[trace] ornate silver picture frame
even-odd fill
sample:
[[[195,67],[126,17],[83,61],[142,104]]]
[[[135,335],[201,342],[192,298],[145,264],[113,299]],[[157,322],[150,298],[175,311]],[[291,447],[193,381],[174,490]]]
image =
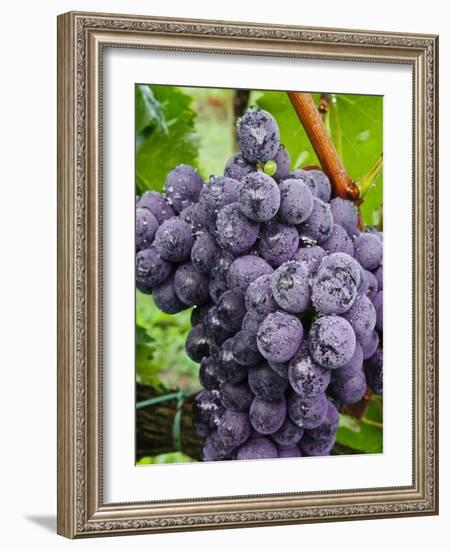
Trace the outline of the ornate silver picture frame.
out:
[[[437,36],[258,24],[71,12],[58,17],[58,533],[69,538],[96,536],[350,520],[438,514],[438,184],[438,40]],[[402,64],[412,67],[413,83],[412,119],[413,123],[413,217],[411,225],[413,244],[413,425],[412,482],[411,486],[353,489],[298,493],[262,494],[243,496],[157,501],[148,496],[148,501],[105,503],[103,493],[102,329],[103,325],[102,200],[102,86],[103,52],[106,47],[173,51],[225,55],[230,54]]]

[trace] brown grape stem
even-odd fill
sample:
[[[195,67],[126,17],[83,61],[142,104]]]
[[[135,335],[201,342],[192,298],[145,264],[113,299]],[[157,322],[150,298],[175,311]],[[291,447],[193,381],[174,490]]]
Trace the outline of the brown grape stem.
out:
[[[311,94],[300,92],[288,92],[288,96],[309,138],[319,160],[323,170],[330,179],[335,197],[336,196],[353,201],[358,204],[360,197],[359,190],[355,182],[353,182],[347,173],[343,164],[338,154],[320,113],[313,100]]]

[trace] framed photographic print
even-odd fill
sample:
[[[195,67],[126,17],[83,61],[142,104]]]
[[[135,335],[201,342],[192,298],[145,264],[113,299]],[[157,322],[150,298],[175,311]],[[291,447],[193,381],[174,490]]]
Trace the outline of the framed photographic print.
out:
[[[58,17],[58,533],[78,537],[436,514],[438,510],[437,263],[437,45],[437,36],[70,12]]]

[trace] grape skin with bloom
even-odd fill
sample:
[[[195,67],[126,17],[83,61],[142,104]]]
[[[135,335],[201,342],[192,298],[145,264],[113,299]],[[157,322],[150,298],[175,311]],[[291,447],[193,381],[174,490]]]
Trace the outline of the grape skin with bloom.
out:
[[[204,438],[202,460],[247,460],[328,455],[333,449],[339,422],[338,403],[351,404],[363,398],[368,387],[377,394],[383,393],[383,234],[375,227],[363,232],[358,226],[358,211],[350,201],[334,196],[329,178],[320,170],[291,169],[289,153],[280,143],[280,133],[274,116],[260,109],[250,109],[237,125],[241,150],[227,161],[223,175],[211,176],[206,184],[194,166],[176,165],[167,176],[164,195],[149,190],[136,200],[136,286],[164,312],[172,315],[193,306],[190,331],[185,342],[186,354],[199,364],[199,380],[204,389],[195,398],[192,410],[192,422],[199,436]]]

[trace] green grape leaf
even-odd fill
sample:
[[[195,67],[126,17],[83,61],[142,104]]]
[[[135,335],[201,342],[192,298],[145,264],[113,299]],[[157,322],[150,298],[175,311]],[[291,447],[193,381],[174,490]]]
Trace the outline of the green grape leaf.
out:
[[[174,315],[166,314],[157,308],[151,296],[136,291],[136,324],[143,328],[146,334],[150,337],[153,348],[152,357],[146,362],[141,361],[141,366],[137,365],[137,373],[147,376],[150,371],[150,375],[157,375],[160,381],[167,387],[179,387],[183,389],[200,389],[198,374],[199,365],[191,360],[185,352],[185,341],[191,329],[190,319],[191,311],[186,310]]]
[[[332,96],[332,100],[329,111],[331,136],[343,161],[345,168],[352,179],[357,181],[365,175],[376,164],[383,152],[383,97],[379,96],[337,94]],[[382,172],[364,196],[364,201],[360,208],[364,222],[368,225],[378,225],[380,220],[383,196],[383,177]]]
[[[195,460],[187,455],[181,452],[177,451],[178,452],[173,452],[159,455],[142,457],[136,464],[138,466],[152,464],[165,464],[178,463],[195,462]]]
[[[371,399],[367,410],[364,417],[367,420],[383,424],[383,401],[382,397],[377,395],[373,395]]]
[[[146,330],[146,328],[137,324],[136,325],[136,344],[147,344],[153,341],[153,340],[149,335]]]
[[[163,389],[164,387],[158,375],[159,368],[158,364],[154,360],[154,356],[156,349],[155,345],[149,344],[136,343],[136,376],[137,382],[158,388]]]
[[[161,104],[156,99],[151,88],[146,85],[136,85],[135,92],[135,126],[136,136],[138,136],[148,128],[155,126],[160,127],[163,132],[167,134],[168,130]]]
[[[383,450],[383,432],[382,425],[378,422],[366,418],[359,420],[347,415],[339,414],[339,428],[336,435],[337,442],[353,449],[366,453],[381,453]]]
[[[179,164],[190,164],[198,169],[198,137],[195,131],[196,112],[191,108],[192,97],[179,88],[171,86],[147,86],[156,102],[160,107],[160,116],[153,116],[151,125],[148,119],[152,116],[150,108],[146,108],[145,113],[140,121],[139,127],[145,127],[136,137],[136,185],[138,193],[142,193],[147,190],[161,191],[168,172]]]

